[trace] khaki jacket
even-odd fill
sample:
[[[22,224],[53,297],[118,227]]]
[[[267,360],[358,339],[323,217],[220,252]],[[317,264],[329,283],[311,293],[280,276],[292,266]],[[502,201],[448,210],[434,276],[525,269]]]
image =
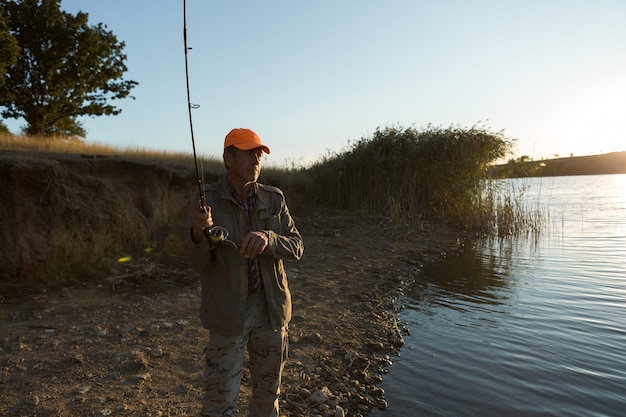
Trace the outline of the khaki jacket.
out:
[[[200,316],[203,326],[211,331],[230,336],[242,335],[245,309],[248,290],[248,262],[233,245],[226,242],[213,249],[215,254],[212,261],[208,240],[204,239],[196,245],[191,238],[189,221],[188,228],[188,255],[194,269],[200,273],[201,283],[201,309]],[[272,326],[277,330],[288,325],[292,311],[291,298],[283,260],[300,260],[304,250],[303,241],[288,210],[282,191],[275,187],[259,184],[256,206],[252,221],[254,230],[267,232],[268,246],[259,257],[262,279]],[[239,245],[247,232],[247,221],[244,211],[232,194],[225,178],[217,183],[204,186],[206,203],[210,207],[214,225],[224,227],[229,233],[228,239]],[[191,205],[197,204],[198,199],[197,195]]]

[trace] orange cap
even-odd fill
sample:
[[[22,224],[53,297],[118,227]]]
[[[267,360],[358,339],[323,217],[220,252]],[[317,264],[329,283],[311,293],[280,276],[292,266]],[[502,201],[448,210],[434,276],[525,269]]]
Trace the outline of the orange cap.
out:
[[[270,150],[267,146],[263,145],[258,135],[250,129],[240,128],[235,128],[226,135],[224,143],[224,150],[230,146],[234,146],[241,150],[249,150],[257,148],[261,148],[264,153],[269,154]]]

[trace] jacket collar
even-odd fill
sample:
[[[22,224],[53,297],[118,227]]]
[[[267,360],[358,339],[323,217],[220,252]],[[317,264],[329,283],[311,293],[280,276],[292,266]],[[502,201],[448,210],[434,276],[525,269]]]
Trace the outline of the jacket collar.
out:
[[[238,205],[239,205],[238,201],[232,193],[230,185],[229,185],[226,177],[223,177],[220,181],[218,187],[218,192],[221,199],[225,200],[229,200]],[[267,193],[265,189],[263,184],[257,182],[257,195],[256,210],[264,208],[268,208],[270,205],[269,193]]]

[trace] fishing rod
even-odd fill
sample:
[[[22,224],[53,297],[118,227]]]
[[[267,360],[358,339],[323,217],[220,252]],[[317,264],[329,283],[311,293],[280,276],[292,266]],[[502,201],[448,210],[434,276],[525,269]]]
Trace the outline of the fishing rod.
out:
[[[200,106],[191,102],[189,75],[188,50],[193,49],[188,46],[187,25],[187,1],[183,0],[183,35],[184,45],[185,67],[185,73],[189,121],[191,138],[196,176],[201,207],[201,213],[207,213],[204,189],[203,178],[200,174],[197,157],[193,125],[192,110],[199,108]],[[237,245],[232,241],[227,239],[229,234],[226,228],[219,226],[212,226],[214,227],[204,229],[205,236],[209,241],[212,247],[214,247],[224,242],[230,243],[237,249]]]
[[[194,161],[198,187],[201,204],[201,212],[206,213],[205,197],[203,187],[203,182],[200,175],[197,158],[194,134],[193,123],[192,110],[199,108],[199,104],[191,104],[189,75],[188,52],[191,48],[188,46],[187,25],[187,1],[183,0],[183,17],[184,25],[183,30],[185,65],[185,73],[187,97],[188,111],[190,130]]]

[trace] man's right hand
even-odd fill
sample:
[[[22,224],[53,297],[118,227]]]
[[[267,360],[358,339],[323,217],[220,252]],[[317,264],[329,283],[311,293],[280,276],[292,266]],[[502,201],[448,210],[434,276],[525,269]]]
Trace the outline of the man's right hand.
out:
[[[213,222],[211,214],[211,206],[204,206],[205,210],[203,213],[202,206],[202,202],[199,200],[197,204],[192,207],[190,215],[191,221],[192,226],[191,231],[192,238],[194,242],[199,243],[202,239],[204,235],[204,229],[213,227]]]

